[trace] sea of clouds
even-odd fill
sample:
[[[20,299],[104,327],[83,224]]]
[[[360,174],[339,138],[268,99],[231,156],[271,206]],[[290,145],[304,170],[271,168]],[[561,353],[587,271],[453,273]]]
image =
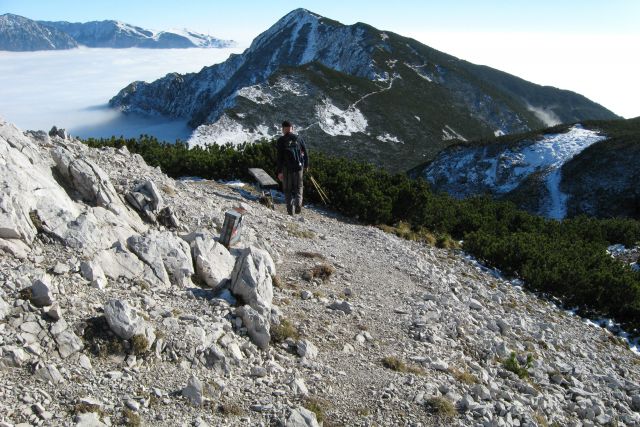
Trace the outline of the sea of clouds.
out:
[[[168,141],[187,140],[191,132],[184,120],[169,120],[165,118],[148,118],[124,114],[108,107],[108,100],[128,84],[137,80],[152,81],[172,72],[186,73],[199,71],[203,67],[224,61],[231,53],[242,53],[242,47],[223,49],[137,49],[97,49],[83,48],[59,51],[19,52],[0,52],[0,117],[15,124],[21,129],[48,130],[54,125],[68,129],[73,136],[87,137],[134,136],[146,133]]]

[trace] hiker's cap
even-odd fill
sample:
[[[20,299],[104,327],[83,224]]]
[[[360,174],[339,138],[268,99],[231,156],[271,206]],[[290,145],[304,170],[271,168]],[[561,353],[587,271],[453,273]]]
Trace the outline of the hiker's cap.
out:
[[[291,122],[287,121],[283,121],[282,124],[282,126],[283,128],[292,127],[292,126]]]

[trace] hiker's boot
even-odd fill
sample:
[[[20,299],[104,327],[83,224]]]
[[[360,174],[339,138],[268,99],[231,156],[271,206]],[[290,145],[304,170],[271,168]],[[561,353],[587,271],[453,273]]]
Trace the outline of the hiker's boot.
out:
[[[295,212],[296,214],[300,214],[302,209],[300,206],[296,206],[295,208]]]
[[[288,215],[293,216],[293,209],[290,207],[288,207],[287,210]]]

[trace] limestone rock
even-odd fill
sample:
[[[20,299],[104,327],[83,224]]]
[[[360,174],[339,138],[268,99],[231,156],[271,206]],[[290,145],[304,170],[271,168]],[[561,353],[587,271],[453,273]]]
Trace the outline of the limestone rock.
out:
[[[137,334],[141,334],[144,332],[145,322],[137,313],[126,301],[116,300],[111,300],[105,304],[104,311],[106,319],[112,331],[122,339],[129,339]]]
[[[94,412],[87,412],[79,414],[75,417],[76,427],[107,427],[107,425],[100,421],[98,414]]]
[[[107,174],[98,166],[90,160],[82,157],[78,158],[70,151],[62,147],[57,147],[52,151],[51,155],[56,165],[56,169],[72,188],[76,190],[82,200],[93,206],[99,206],[108,208],[112,204],[120,205],[122,203]]]
[[[10,308],[8,305],[0,295],[0,321],[6,319],[4,318],[8,315]]]
[[[34,281],[31,287],[31,302],[35,305],[39,307],[50,306],[53,302],[53,295],[52,286],[49,278],[46,276],[41,278]]]
[[[170,232],[152,231],[144,235],[131,236],[127,241],[129,249],[133,252],[144,262],[149,265],[160,282],[168,285],[172,283],[181,286],[192,286],[191,277],[194,273],[194,271],[190,248],[186,242]]]
[[[30,357],[23,349],[18,347],[12,346],[5,346],[1,348],[2,352],[2,361],[5,366],[16,367],[20,367],[29,361]]]
[[[236,315],[241,318],[251,339],[259,348],[264,349],[268,347],[271,338],[270,333],[270,322],[267,316],[261,314],[248,305],[244,305],[236,310]]]
[[[271,275],[275,275],[275,265],[271,257],[266,251],[254,247],[250,247],[244,250],[236,262],[232,274],[230,290],[234,295],[253,308],[260,311],[265,310],[269,311],[272,305],[273,291]]]
[[[55,365],[47,365],[43,367],[36,370],[34,374],[36,377],[53,384],[56,384],[64,382],[64,379]]]
[[[305,408],[300,406],[293,409],[290,414],[285,423],[285,427],[318,427],[319,425],[316,418],[316,415],[312,412]]]
[[[106,287],[107,281],[105,274],[100,264],[94,261],[87,262],[86,260],[81,263],[80,269],[83,276],[84,277],[91,282],[92,286],[99,289],[103,289]]]
[[[60,355],[63,359],[68,357],[73,354],[83,349],[84,346],[82,341],[72,330],[66,329],[60,333],[55,336],[56,341]]]
[[[220,289],[230,278],[234,268],[235,262],[235,258],[229,253],[228,249],[213,239],[212,236],[205,235],[195,238],[191,244],[191,249],[196,268],[196,273],[200,279],[210,287],[214,289]]]
[[[340,311],[346,314],[350,314],[353,312],[353,308],[351,304],[347,301],[340,300],[336,300],[327,307],[333,310]]]
[[[301,357],[309,359],[313,359],[317,357],[318,353],[318,349],[314,344],[307,340],[299,340],[296,346],[297,354]]]
[[[197,378],[195,376],[191,376],[188,382],[186,387],[182,391],[182,395],[186,398],[192,403],[199,406],[203,404],[204,400],[203,391],[203,385],[201,381]]]

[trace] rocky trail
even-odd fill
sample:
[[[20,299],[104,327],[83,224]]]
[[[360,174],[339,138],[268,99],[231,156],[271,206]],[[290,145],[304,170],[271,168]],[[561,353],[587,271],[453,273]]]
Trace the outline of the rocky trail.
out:
[[[0,426],[16,425],[301,426],[325,425],[372,426],[548,426],[640,425],[640,358],[615,336],[491,273],[463,254],[408,241],[314,207],[304,209],[302,217],[288,217],[278,205],[274,211],[245,196],[250,192],[210,181],[173,180],[124,149],[91,149],[61,133],[22,132],[6,122],[0,122],[0,323]],[[229,251],[215,241],[227,210],[245,208],[241,241]]]

